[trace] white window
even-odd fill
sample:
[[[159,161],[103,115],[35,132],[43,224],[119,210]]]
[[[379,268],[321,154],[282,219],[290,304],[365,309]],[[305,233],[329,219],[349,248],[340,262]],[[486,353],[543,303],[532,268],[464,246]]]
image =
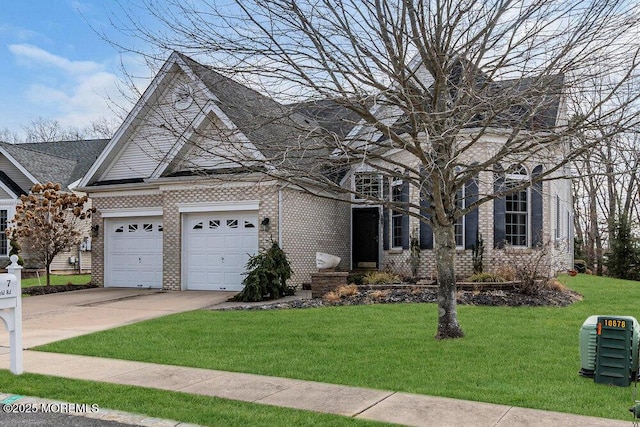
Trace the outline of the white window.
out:
[[[529,240],[529,187],[516,191],[506,196],[505,215],[505,241],[512,246],[527,247]],[[509,188],[520,186],[529,178],[526,170],[522,165],[511,166],[506,175],[505,185]]]
[[[380,199],[382,196],[382,191],[381,178],[379,174],[368,172],[363,172],[361,173],[356,173],[354,177],[354,184],[355,198],[363,200],[366,199]]]
[[[402,227],[403,219],[403,212],[400,210],[391,210],[391,246],[395,248],[399,248],[403,246],[402,244],[403,226]],[[403,180],[394,180],[391,185],[391,191],[392,201],[395,202],[400,203],[404,201],[402,192],[403,186]]]

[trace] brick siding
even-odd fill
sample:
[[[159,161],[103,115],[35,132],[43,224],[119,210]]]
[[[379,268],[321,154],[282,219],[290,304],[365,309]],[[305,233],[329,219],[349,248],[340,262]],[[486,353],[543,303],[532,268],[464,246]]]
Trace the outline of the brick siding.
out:
[[[108,209],[161,209],[163,213],[163,290],[181,290],[182,276],[182,226],[179,205],[186,203],[211,203],[247,201],[259,200],[259,223],[266,217],[270,219],[268,232],[259,227],[259,249],[269,248],[272,241],[278,241],[280,235],[279,224],[279,196],[282,204],[282,247],[291,262],[294,274],[289,284],[295,286],[310,282],[310,274],[317,271],[315,264],[315,251],[332,253],[342,258],[341,266],[347,271],[350,262],[349,251],[349,233],[350,221],[348,204],[320,198],[295,190],[283,190],[280,196],[280,186],[273,181],[268,183],[202,184],[194,185],[190,188],[174,186],[161,189],[159,194],[139,195],[105,196],[98,193],[93,195],[94,205],[97,211],[93,218],[93,225],[99,225],[102,231],[92,240],[92,266],[94,283],[104,287],[104,223],[101,212]]]
[[[283,222],[282,245],[290,260],[294,274],[290,284],[298,286],[304,283],[310,283],[312,273],[317,272],[315,252],[323,252],[338,256],[342,259],[337,269],[348,271],[350,267],[350,207],[348,203],[318,197],[295,190],[285,189],[282,193]]]

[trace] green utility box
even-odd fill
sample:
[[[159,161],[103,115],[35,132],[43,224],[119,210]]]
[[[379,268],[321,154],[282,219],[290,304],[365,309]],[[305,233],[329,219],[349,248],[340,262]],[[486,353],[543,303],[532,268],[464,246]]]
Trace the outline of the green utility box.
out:
[[[598,316],[596,326],[596,354],[594,379],[596,383],[608,384],[620,386],[629,386],[633,378],[638,373],[638,336],[640,328],[636,319],[628,316]]]
[[[597,329],[598,315],[594,315],[587,318],[581,327],[579,339],[580,347],[580,356],[581,368],[579,372],[582,376],[593,378],[595,374],[596,359]]]
[[[639,354],[638,349],[640,341],[640,325],[634,317],[617,316],[593,315],[586,319],[580,330],[580,359],[581,365],[579,373],[583,376],[593,378],[596,370],[596,359],[598,339],[598,320],[600,317],[610,319],[622,319],[631,321],[633,326],[631,349],[631,377],[637,375]]]

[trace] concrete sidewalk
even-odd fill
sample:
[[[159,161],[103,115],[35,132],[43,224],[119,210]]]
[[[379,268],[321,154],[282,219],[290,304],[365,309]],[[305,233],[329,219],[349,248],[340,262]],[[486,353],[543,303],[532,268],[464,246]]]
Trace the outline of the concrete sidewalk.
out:
[[[628,422],[468,401],[337,385],[283,378],[90,357],[30,351],[23,352],[25,372],[71,378],[147,387],[334,414],[415,426],[577,426],[630,426],[631,414]],[[232,293],[208,292],[168,292],[153,290],[98,288],[85,290],[25,298],[23,302],[23,331],[25,348],[169,314],[212,306],[229,307],[227,300]],[[8,334],[0,334],[0,369],[9,369]]]
[[[26,372],[61,377],[147,387],[298,409],[329,413],[365,419],[415,426],[457,427],[462,426],[494,427],[521,426],[629,427],[631,416],[629,422],[582,416],[493,404],[345,386],[266,376],[100,358],[30,351],[24,351]],[[9,363],[8,353],[0,356],[0,369],[8,369]]]

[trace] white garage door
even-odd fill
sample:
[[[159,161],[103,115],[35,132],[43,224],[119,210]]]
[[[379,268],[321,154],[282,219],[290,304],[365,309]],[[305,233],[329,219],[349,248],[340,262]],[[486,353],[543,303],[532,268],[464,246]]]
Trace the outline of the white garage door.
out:
[[[257,212],[221,212],[219,213],[193,213],[185,214],[184,227],[184,238],[185,246],[184,259],[186,288],[190,290],[225,290],[238,291],[242,289],[242,282],[248,258],[258,252],[258,217]]]
[[[161,217],[132,217],[130,218],[110,218],[105,220],[105,236],[106,242],[105,265],[105,287],[125,287],[162,288],[162,250],[163,242],[162,233],[163,229]]]

